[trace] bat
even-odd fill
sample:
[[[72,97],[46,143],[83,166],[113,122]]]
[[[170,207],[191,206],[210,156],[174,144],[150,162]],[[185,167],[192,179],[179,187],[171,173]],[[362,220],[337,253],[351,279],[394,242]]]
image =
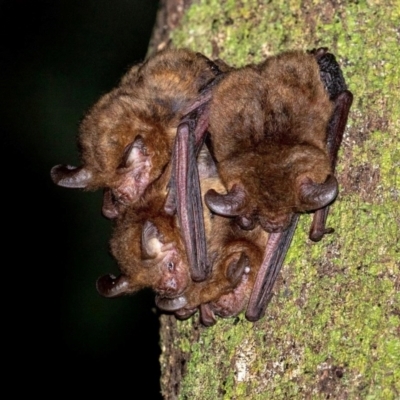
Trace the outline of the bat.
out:
[[[111,252],[118,263],[121,272],[118,277],[109,274],[99,278],[96,285],[99,293],[106,297],[116,297],[127,294],[132,294],[144,288],[151,288],[156,294],[156,304],[162,310],[172,312],[180,319],[189,317],[199,309],[201,322],[208,326],[216,322],[214,313],[221,316],[229,316],[236,315],[243,310],[249,296],[261,260],[267,236],[264,231],[244,231],[229,219],[214,215],[205,207],[205,215],[208,249],[213,266],[211,276],[201,283],[191,280],[189,267],[176,216],[172,216],[164,211],[167,194],[170,169],[169,165],[166,172],[152,185],[147,188],[143,196],[147,207],[132,205],[114,220],[114,231],[110,242]],[[198,156],[199,173],[202,189],[212,188],[223,190],[216,171],[216,167],[205,145]]]
[[[111,253],[117,261],[121,272],[119,276],[107,275],[100,277],[96,284],[98,292],[105,297],[116,297],[127,294],[131,294],[146,287],[152,289],[161,296],[168,298],[178,298],[191,283],[190,272],[187,264],[185,250],[182,243],[176,217],[167,214],[164,210],[164,205],[167,194],[171,168],[167,167],[166,171],[151,185],[145,191],[143,195],[143,204],[139,206],[135,205],[128,207],[114,219],[114,227],[110,245]]]
[[[147,187],[159,178],[170,161],[177,127],[182,117],[201,106],[198,101],[199,93],[203,93],[203,98],[207,98],[210,92],[208,88],[217,77],[230,67],[220,60],[212,61],[200,54],[186,49],[173,50],[169,49],[156,54],[143,63],[132,67],[121,80],[119,85],[101,98],[90,110],[81,123],[78,143],[81,155],[82,165],[78,167],[67,165],[58,165],[52,168],[51,173],[52,180],[59,186],[92,190],[103,188],[104,192],[102,210],[103,215],[110,219],[117,218],[123,209],[133,204],[143,204],[143,195]],[[192,280],[204,280],[210,272],[204,241],[198,241],[198,254],[197,263],[190,262]],[[204,237],[203,221],[199,217],[196,231]],[[171,199],[173,199],[175,187],[171,182]],[[182,230],[188,229],[188,225],[182,224]],[[189,207],[186,203],[183,208]]]
[[[272,295],[272,288],[294,233],[300,212],[315,211],[309,237],[316,241],[333,230],[325,227],[329,204],[337,197],[338,187],[334,174],[337,155],[352,99],[336,60],[324,47],[310,52],[289,52],[269,58],[262,63],[234,70],[222,62],[213,62],[201,55],[184,50],[182,54],[166,52],[132,68],[121,81],[119,86],[97,102],[81,124],[80,142],[82,167],[58,165],[51,170],[52,180],[60,186],[92,190],[104,188],[103,215],[116,221],[110,248],[121,269],[120,276],[107,275],[97,280],[97,290],[104,296],[113,297],[134,292],[144,287],[150,287],[157,293],[156,302],[159,308],[174,312],[178,318],[187,318],[199,309],[202,323],[209,326],[215,322],[215,315],[232,317],[246,308],[246,318],[253,322],[261,318]],[[203,177],[198,169],[207,168],[196,159],[209,130],[212,156],[217,162],[218,173]],[[207,208],[203,207],[201,192],[205,194]],[[191,82],[182,71],[193,74]]]
[[[248,301],[258,269],[261,264],[264,249],[267,242],[268,234],[259,227],[251,231],[242,229],[235,223],[234,219],[222,217],[210,212],[207,207],[203,207],[204,213],[206,239],[209,258],[212,266],[212,273],[206,280],[198,282],[193,281],[178,298],[167,298],[160,295],[156,296],[156,303],[159,308],[165,311],[173,312],[178,319],[186,319],[200,309],[200,320],[203,325],[210,326],[216,322],[215,316],[228,317],[236,315],[243,311]],[[201,189],[202,194],[211,188],[220,191],[225,191],[217,172],[217,167],[208,150],[204,144],[197,158],[197,162]]]
[[[326,144],[325,152],[330,164],[330,176],[334,176],[338,152],[346,125],[349,112],[353,99],[352,93],[348,90],[341,70],[333,54],[329,53],[327,48],[312,49],[308,54],[314,57],[318,65],[320,79],[332,105],[332,111],[327,125],[325,129],[325,137],[321,134],[319,140]],[[246,312],[246,318],[250,320],[257,320],[263,316],[267,305],[272,296],[272,288],[291,242],[297,223],[299,215],[293,214],[288,229],[281,233],[271,235],[271,240],[276,242],[273,252],[266,251],[265,259],[257,277],[257,283],[254,287]],[[326,205],[315,210],[309,234],[310,239],[314,241],[320,241],[325,234],[333,232],[332,228],[325,227],[330,201]]]
[[[334,57],[325,47],[309,52],[291,51],[267,58],[264,62],[227,72],[213,89],[207,108],[196,111],[184,118],[178,127],[177,136],[183,144],[176,151],[193,148],[198,137],[208,131],[211,139],[212,153],[217,163],[219,176],[227,189],[227,193],[219,193],[213,189],[206,191],[205,201],[210,210],[221,216],[235,219],[237,224],[244,230],[251,230],[258,225],[270,233],[264,255],[246,311],[246,318],[253,322],[262,317],[272,295],[271,291],[296,227],[299,214],[316,210],[310,232],[311,240],[319,240],[331,230],[324,228],[329,205],[335,200],[338,192],[338,184],[334,174],[337,155],[352,100],[352,94],[347,89],[341,70]],[[185,204],[185,197],[196,197],[198,192],[190,192],[191,178],[186,176],[178,184],[185,189],[178,193],[177,202]],[[193,243],[190,248],[196,249],[196,240],[205,240],[189,229],[183,233],[191,235],[186,240]],[[197,129],[196,121],[203,119],[203,129]],[[196,222],[198,217],[195,212],[188,219]],[[180,170],[176,169],[174,173],[179,176]],[[184,170],[190,170],[189,166],[180,168]]]
[[[67,165],[57,165],[51,169],[51,178],[57,185],[69,188],[80,188],[90,190],[104,189],[104,200],[102,211],[107,218],[116,218],[121,209],[140,200],[146,188],[161,175],[170,159],[177,127],[182,117],[190,111],[190,106],[195,104],[199,93],[221,72],[220,68],[228,68],[222,61],[213,62],[204,56],[186,49],[169,49],[158,53],[141,64],[133,66],[121,80],[118,86],[100,98],[85,116],[80,126],[78,142],[82,165],[78,167]]]

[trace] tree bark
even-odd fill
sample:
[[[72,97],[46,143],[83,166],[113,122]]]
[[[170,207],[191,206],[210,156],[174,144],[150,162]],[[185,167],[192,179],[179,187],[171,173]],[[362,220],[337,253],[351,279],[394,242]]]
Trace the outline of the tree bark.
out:
[[[183,322],[166,315],[161,316],[161,344],[162,392],[165,399],[319,399],[400,398],[400,239],[399,184],[400,150],[399,142],[400,101],[400,75],[398,65],[400,57],[400,1],[374,1],[344,2],[315,0],[272,2],[267,0],[229,1],[204,0],[191,2],[164,0],[160,16],[164,11],[163,33],[159,34],[160,20],[154,32],[151,51],[168,45],[191,48],[213,58],[218,57],[235,66],[261,61],[265,56],[289,49],[309,49],[325,46],[337,56],[354,99],[338,162],[339,197],[331,208],[328,225],[335,228],[335,232],[316,244],[308,240],[309,216],[303,216],[286,259],[272,300],[263,319],[255,323],[247,322],[244,317],[221,319],[211,328],[202,327],[195,316]]]

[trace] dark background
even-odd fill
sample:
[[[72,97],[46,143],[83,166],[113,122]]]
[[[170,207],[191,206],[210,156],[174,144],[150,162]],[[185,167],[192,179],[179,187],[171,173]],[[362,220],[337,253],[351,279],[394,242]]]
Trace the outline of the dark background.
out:
[[[95,281],[102,274],[118,271],[115,263],[108,253],[108,242],[111,231],[111,224],[100,215],[101,193],[59,188],[51,182],[49,173],[52,166],[60,163],[79,164],[76,142],[77,128],[86,110],[103,94],[111,89],[130,65],[144,59],[155,18],[158,0],[8,0],[0,2],[0,133],[3,140],[2,153],[3,286],[5,290],[2,329],[7,335],[2,352],[13,356],[2,360],[8,373],[20,382],[12,391],[28,391],[32,395],[40,393],[42,397],[81,393],[119,396],[131,393],[142,392],[147,399],[159,399],[159,367],[158,318],[155,312],[153,295],[145,291],[134,296],[111,300],[100,297],[95,288]]]

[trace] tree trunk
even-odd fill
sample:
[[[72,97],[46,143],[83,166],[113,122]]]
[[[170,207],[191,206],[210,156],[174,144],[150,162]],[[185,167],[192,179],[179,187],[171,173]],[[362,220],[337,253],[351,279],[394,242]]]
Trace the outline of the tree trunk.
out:
[[[335,228],[335,232],[316,244],[308,239],[310,216],[302,216],[265,317],[256,323],[247,322],[244,317],[221,319],[210,329],[199,325],[197,315],[183,322],[165,314],[161,318],[161,345],[162,391],[165,399],[282,399],[297,398],[327,399],[400,398],[400,309],[399,232],[400,102],[400,75],[398,65],[400,58],[400,1],[372,1],[344,2],[315,0],[273,2],[266,0],[225,0],[179,1],[165,0],[152,44],[152,50],[171,44],[176,47],[187,47],[236,66],[260,61],[267,56],[289,49],[311,49],[317,47],[327,47],[337,56],[354,99],[338,162],[339,197],[331,208],[328,225]]]

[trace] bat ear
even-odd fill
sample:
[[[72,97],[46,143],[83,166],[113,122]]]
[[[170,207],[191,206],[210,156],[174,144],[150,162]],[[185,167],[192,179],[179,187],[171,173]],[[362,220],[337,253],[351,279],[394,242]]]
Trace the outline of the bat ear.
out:
[[[230,191],[226,194],[219,194],[213,189],[208,190],[205,196],[205,201],[210,210],[221,216],[230,217],[236,216],[240,214],[240,210],[242,209],[246,202],[246,194],[243,188],[236,184],[235,184]]]
[[[300,179],[299,192],[299,198],[303,208],[303,211],[307,211],[316,210],[324,207],[330,204],[337,197],[338,191],[338,183],[336,179],[333,175],[329,175],[324,183],[319,184],[314,182],[308,177],[303,177]]]
[[[122,160],[118,168],[128,168],[134,166],[143,162],[143,158],[147,158],[147,149],[144,143],[142,136],[138,135],[132,143],[126,147],[124,155]]]
[[[155,225],[150,221],[146,221],[143,227],[142,234],[142,257],[145,259],[149,259],[156,258],[160,254],[163,243],[163,237]]]
[[[78,167],[67,165],[56,165],[50,170],[51,178],[56,185],[69,188],[86,188],[90,183],[92,179],[92,173],[88,170],[82,166]]]
[[[246,272],[250,271],[249,266],[249,260],[245,253],[241,251],[240,257],[232,260],[229,264],[226,272],[226,276],[230,283],[231,283],[232,287],[236,287],[239,283],[243,276]]]
[[[132,290],[129,290],[129,283],[128,279],[125,275],[121,275],[117,277],[110,274],[101,277],[97,280],[96,285],[97,290],[100,295],[104,297],[111,298],[118,297],[125,294],[132,293]]]
[[[113,196],[111,189],[107,188],[105,188],[103,194],[102,215],[107,218],[110,219],[115,219],[119,215],[119,211],[117,205],[118,204],[114,201]]]
[[[165,311],[172,312],[177,311],[181,309],[186,306],[188,302],[186,297],[184,295],[174,298],[165,298],[160,296],[156,296],[155,302],[158,308]]]

